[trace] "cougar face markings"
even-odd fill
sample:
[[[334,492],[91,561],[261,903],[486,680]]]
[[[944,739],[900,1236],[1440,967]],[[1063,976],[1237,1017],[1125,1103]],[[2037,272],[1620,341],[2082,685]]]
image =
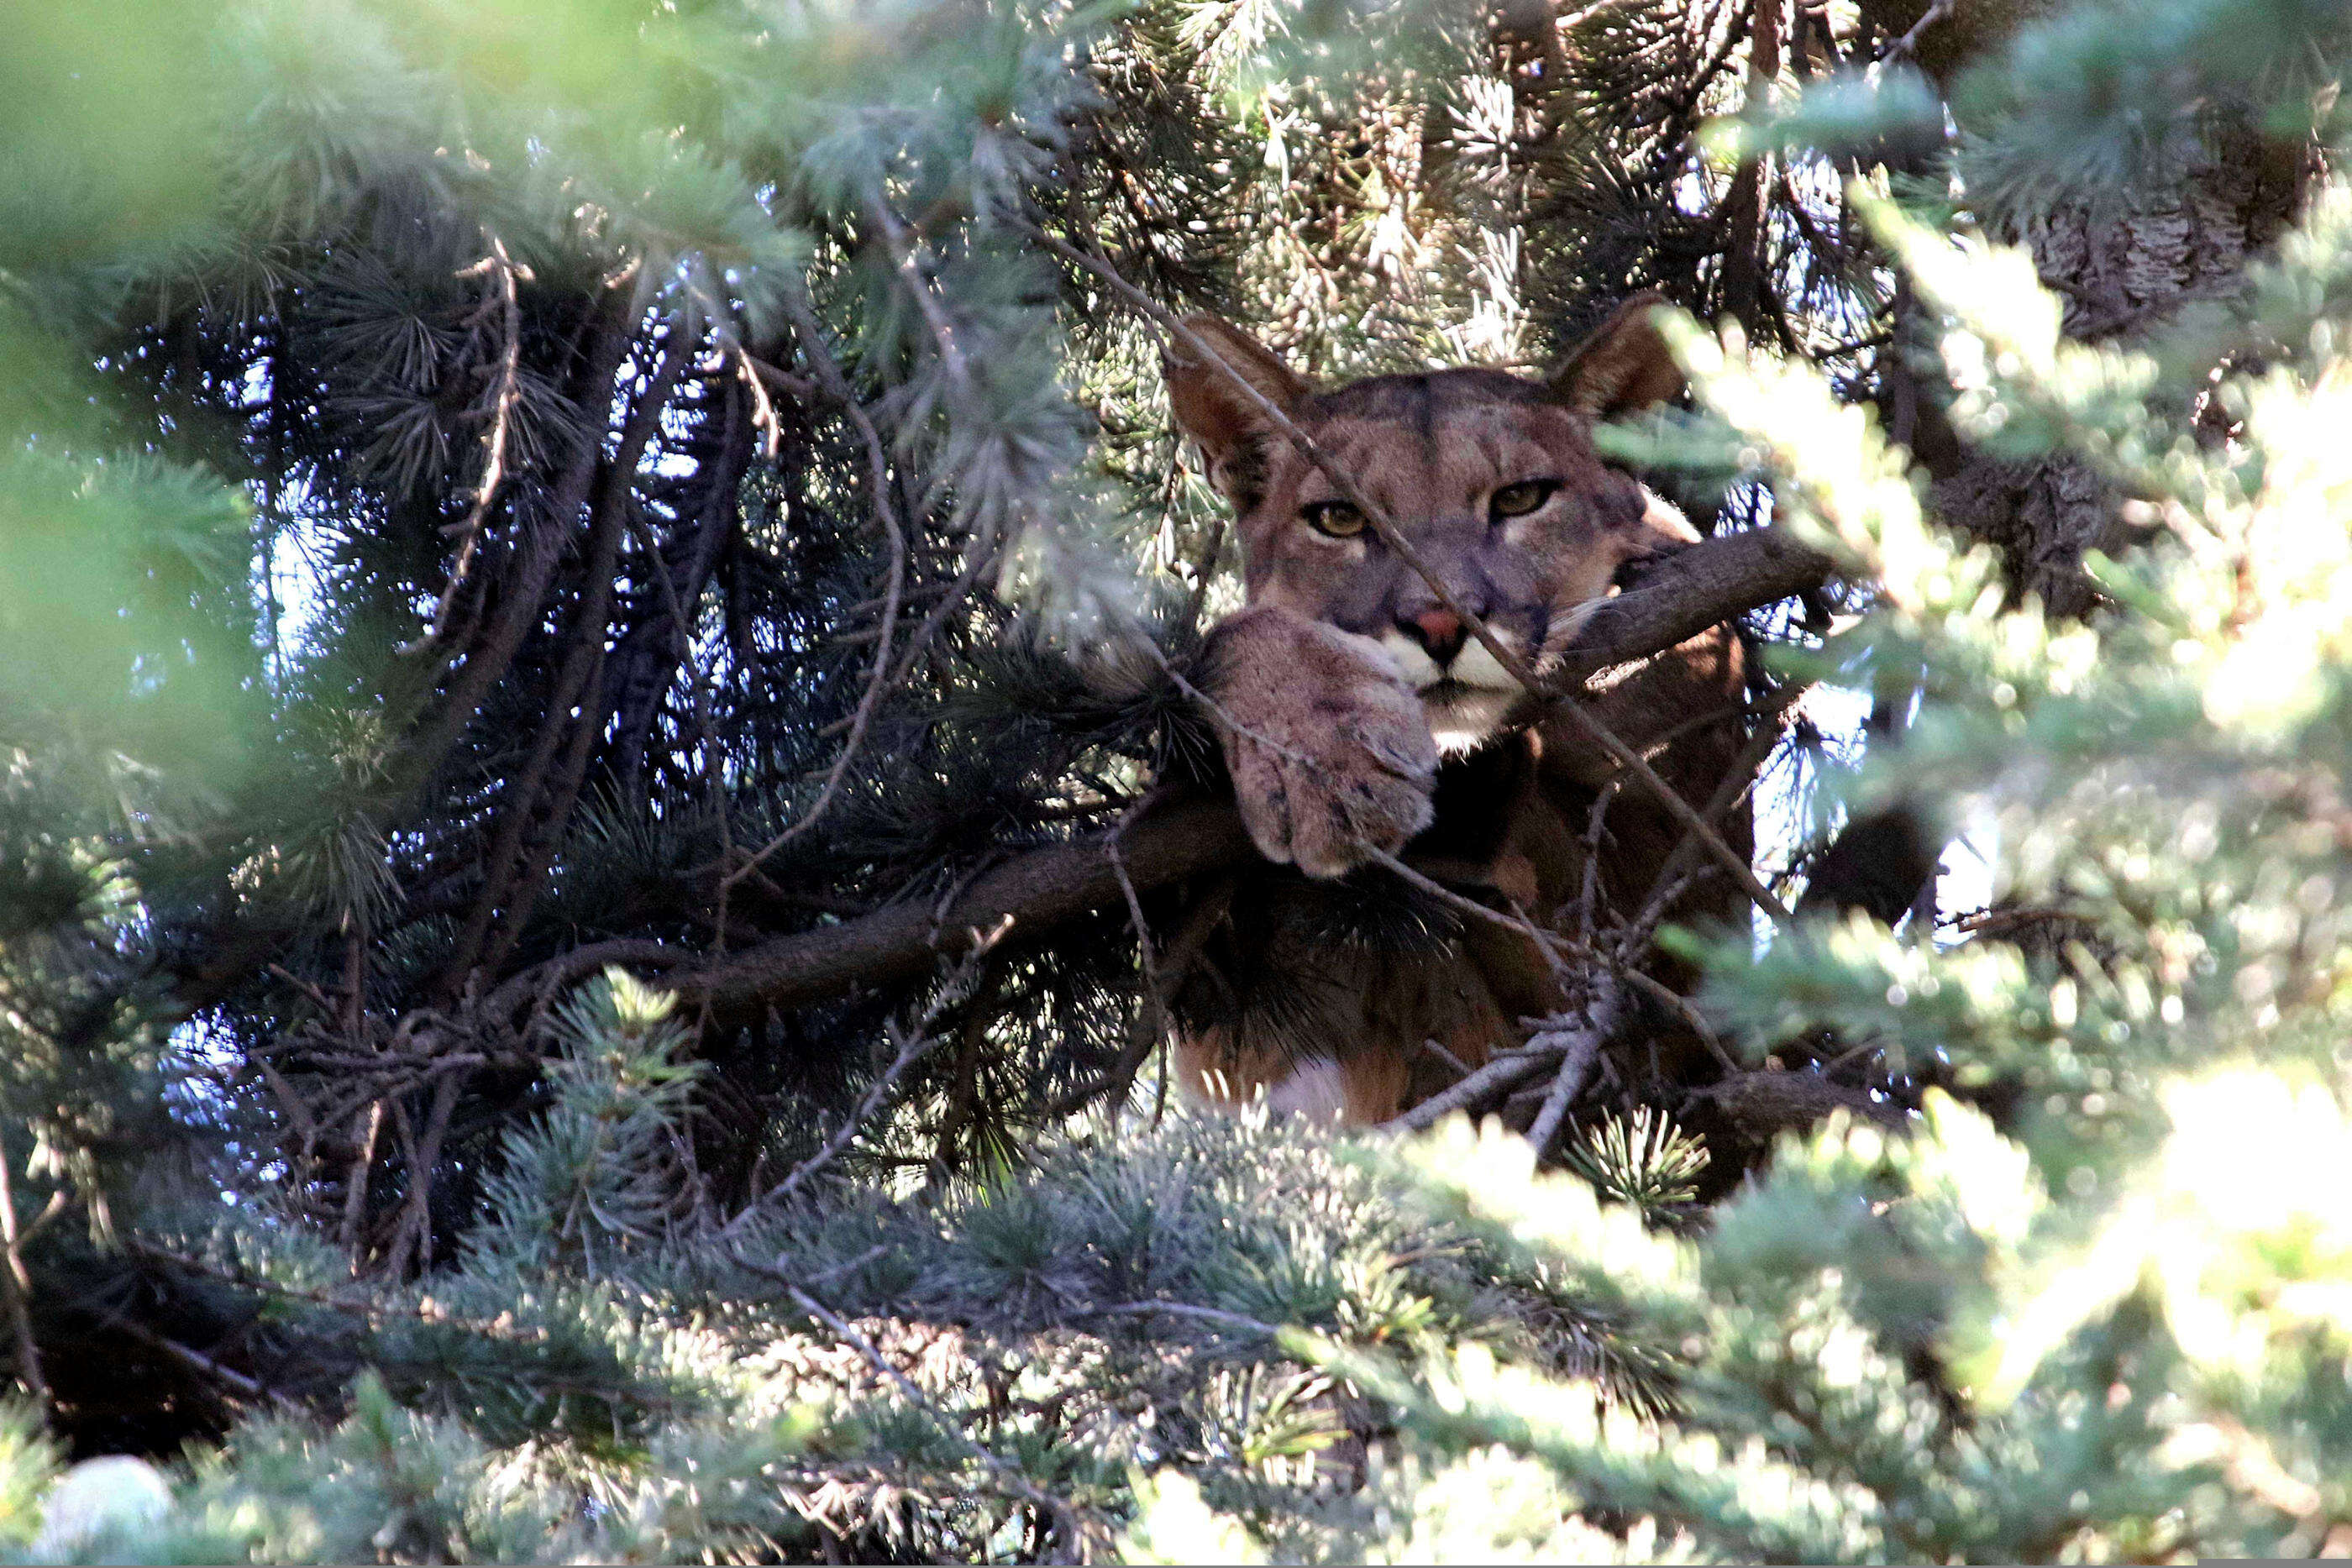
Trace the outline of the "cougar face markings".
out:
[[[1510,654],[1542,674],[1602,599],[1619,565],[1658,543],[1659,528],[1636,481],[1601,464],[1589,438],[1591,421],[1672,393],[1680,380],[1646,319],[1646,298],[1620,312],[1549,385],[1481,368],[1377,377],[1319,392],[1239,329],[1206,317],[1187,323],[1216,353],[1316,440],[1367,498],[1382,508],[1458,604],[1475,614]],[[1238,512],[1249,603],[1276,606],[1380,645],[1423,703],[1434,742],[1446,754],[1473,748],[1504,728],[1521,684],[1412,569],[1403,564],[1311,460],[1275,433],[1217,366],[1198,363],[1180,346],[1166,367],[1178,421],[1208,456],[1211,476]]]

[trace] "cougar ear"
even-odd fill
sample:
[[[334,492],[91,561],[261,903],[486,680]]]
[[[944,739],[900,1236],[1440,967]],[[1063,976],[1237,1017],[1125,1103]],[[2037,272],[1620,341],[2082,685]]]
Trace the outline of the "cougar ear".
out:
[[[1228,461],[1265,434],[1267,422],[1262,409],[1235,384],[1224,367],[1206,361],[1196,348],[1179,335],[1163,350],[1162,367],[1176,426],[1201,447],[1214,475]],[[1311,393],[1313,388],[1272,351],[1243,329],[1214,317],[1198,313],[1183,318],[1183,325],[1223,363],[1284,414],[1293,413]]]
[[[1654,323],[1654,311],[1668,303],[1664,296],[1654,289],[1627,299],[1571,353],[1549,383],[1552,400],[1600,421],[1648,409],[1680,393],[1685,380],[1665,340]]]

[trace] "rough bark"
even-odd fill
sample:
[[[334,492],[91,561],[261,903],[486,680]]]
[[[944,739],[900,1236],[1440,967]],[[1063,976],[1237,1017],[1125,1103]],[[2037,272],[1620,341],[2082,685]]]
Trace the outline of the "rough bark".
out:
[[[2242,129],[2217,133],[2205,159],[2168,189],[2104,193],[2102,203],[2063,203],[2022,220],[1994,224],[1995,237],[2030,250],[2044,283],[2065,298],[2064,329],[2084,342],[2133,340],[2159,326],[2191,302],[2225,294],[2235,287],[2251,257],[2271,245],[2297,214],[2313,167],[2301,143],[2280,143]],[[1931,503],[1940,519],[2000,548],[2012,587],[2063,618],[2083,615],[2097,600],[2081,565],[2086,551],[2117,549],[2127,538],[2116,492],[2085,462],[2061,455],[2021,463],[1963,451],[1919,450],[1932,475]],[[2061,0],[1963,0],[1920,32],[1913,55],[1938,86],[2004,47],[2019,29],[2062,8]],[[1864,0],[1863,16],[1890,36],[1900,37],[1927,16],[1931,0]]]
[[[2082,341],[2128,340],[2155,329],[2192,301],[2221,296],[2235,287],[2252,256],[2269,246],[2295,217],[2312,170],[2305,151],[2242,131],[2216,136],[2207,158],[2172,188],[2059,206],[1995,229],[1995,237],[2028,247],[2044,283],[2065,298],[2064,329]],[[1891,366],[1881,398],[1889,425],[1930,475],[1929,505],[1939,520],[1998,547],[2012,594],[2038,599],[2054,617],[2075,618],[2091,612],[2099,598],[2082,565],[2088,552],[2117,550],[2129,540],[2117,491],[2085,461],[2063,453],[2021,462],[1969,450],[1955,440],[1937,411],[1900,365]],[[1862,909],[1891,924],[1912,906],[1935,873],[1942,845],[1917,803],[1899,802],[1853,823],[1815,864],[1800,913]],[[2019,29],[2060,8],[2060,0],[1962,0],[1919,30],[1911,52],[1937,85],[2005,46]],[[1864,0],[1863,17],[1891,37],[1902,37],[1927,18],[1934,0]]]
[[[2033,218],[2000,236],[2028,247],[2045,283],[2066,298],[2066,332],[2082,341],[2131,340],[2157,329],[2193,301],[2223,296],[2235,289],[2250,259],[2271,245],[2297,214],[2307,173],[2299,149],[2276,148],[2249,134],[2229,137],[2179,188],[2115,213],[2069,205]],[[2061,455],[2019,463],[1972,453],[1933,481],[1930,502],[1944,520],[2001,548],[2013,588],[2038,597],[2053,615],[2080,617],[2097,601],[2081,564],[2089,550],[2115,551],[2128,541],[2116,491],[2083,459]]]
[[[894,905],[856,921],[772,940],[671,982],[684,1002],[730,1011],[749,1006],[793,1007],[867,986],[884,985],[921,976],[941,958],[960,956],[1010,920],[1015,931],[1034,932],[1122,900],[1118,871],[1101,837],[1034,850],[982,876],[943,909],[914,902]],[[1121,841],[1121,857],[1133,885],[1141,891],[1232,865],[1254,852],[1229,800],[1195,799],[1175,802],[1138,822]]]
[[[1828,558],[1799,542],[1784,529],[1767,528],[1724,536],[1692,547],[1647,570],[1638,583],[1606,601],[1594,612],[1563,658],[1557,672],[1561,678],[1585,680],[1602,670],[1670,648],[1732,617],[1820,586],[1832,573]]]

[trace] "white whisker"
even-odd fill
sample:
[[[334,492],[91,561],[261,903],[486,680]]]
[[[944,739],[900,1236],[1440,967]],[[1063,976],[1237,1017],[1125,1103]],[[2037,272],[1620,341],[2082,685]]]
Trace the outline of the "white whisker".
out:
[[[1563,611],[1555,612],[1544,641],[1544,652],[1547,657],[1556,656],[1565,651],[1608,597],[1606,592],[1583,600]]]

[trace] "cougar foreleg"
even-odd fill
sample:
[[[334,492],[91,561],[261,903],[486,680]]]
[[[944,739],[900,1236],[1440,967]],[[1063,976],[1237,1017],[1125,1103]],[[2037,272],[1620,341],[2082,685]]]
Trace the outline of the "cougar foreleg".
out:
[[[1243,611],[1213,633],[1210,667],[1215,721],[1245,825],[1261,853],[1322,879],[1342,875],[1376,851],[1394,851],[1430,823],[1438,751],[1422,702],[1379,643],[1271,605]]]

